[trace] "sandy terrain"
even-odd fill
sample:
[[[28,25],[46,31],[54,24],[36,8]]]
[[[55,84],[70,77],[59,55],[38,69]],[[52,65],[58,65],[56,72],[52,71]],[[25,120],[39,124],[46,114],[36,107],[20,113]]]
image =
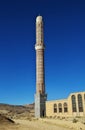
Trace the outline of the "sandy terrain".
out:
[[[43,119],[35,120],[37,119],[27,120],[20,120],[18,119],[14,121],[17,123],[13,124],[0,124],[0,130],[85,130],[85,125],[79,122],[75,123],[71,122],[73,121],[68,121],[56,119]]]
[[[0,125],[0,130],[69,130],[69,129],[54,125],[53,123],[53,125],[49,123],[45,123],[44,121],[39,121],[41,120],[34,121],[20,120],[16,120],[16,123],[18,124],[9,125],[5,124],[7,125],[3,124],[5,125]]]

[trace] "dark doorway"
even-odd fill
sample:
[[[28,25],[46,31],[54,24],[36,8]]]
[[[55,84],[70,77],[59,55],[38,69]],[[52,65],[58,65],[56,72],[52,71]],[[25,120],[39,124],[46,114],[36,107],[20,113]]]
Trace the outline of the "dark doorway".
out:
[[[42,117],[46,116],[45,115],[45,111],[43,109],[42,113]]]

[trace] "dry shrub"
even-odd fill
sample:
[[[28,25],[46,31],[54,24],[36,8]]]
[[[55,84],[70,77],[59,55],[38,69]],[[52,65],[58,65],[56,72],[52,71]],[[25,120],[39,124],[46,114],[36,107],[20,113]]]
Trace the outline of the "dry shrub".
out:
[[[75,117],[73,120],[73,123],[77,123],[78,121]]]

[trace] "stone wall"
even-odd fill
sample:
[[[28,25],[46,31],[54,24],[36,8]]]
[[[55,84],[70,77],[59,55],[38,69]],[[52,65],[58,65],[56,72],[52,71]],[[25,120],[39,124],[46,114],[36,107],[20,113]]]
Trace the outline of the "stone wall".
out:
[[[57,100],[50,101],[46,101],[46,115],[47,117],[52,116],[52,117],[57,116],[64,116],[62,117],[71,116],[85,116],[85,92],[79,92],[75,93],[71,93],[67,99]],[[75,104],[74,104],[72,105],[72,96],[75,96],[76,107],[76,111],[74,107],[73,109],[73,105],[75,106]],[[82,96],[82,108],[81,106],[81,102],[80,105],[80,109],[79,106],[79,102],[81,99]],[[78,94],[80,97],[80,99],[78,99]],[[83,106],[83,111],[82,109]],[[74,100],[73,102],[74,103]]]

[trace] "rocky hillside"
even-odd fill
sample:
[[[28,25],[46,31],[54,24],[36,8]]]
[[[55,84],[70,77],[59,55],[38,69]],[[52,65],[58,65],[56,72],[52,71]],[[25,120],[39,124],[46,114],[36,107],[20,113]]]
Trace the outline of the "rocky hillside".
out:
[[[0,114],[5,116],[11,119],[18,119],[16,118],[21,119],[28,119],[32,117],[34,117],[34,104],[24,105],[26,106],[18,105],[20,106],[16,105],[2,104],[0,104]]]
[[[0,114],[0,124],[13,124],[15,122],[9,118],[6,117]]]

